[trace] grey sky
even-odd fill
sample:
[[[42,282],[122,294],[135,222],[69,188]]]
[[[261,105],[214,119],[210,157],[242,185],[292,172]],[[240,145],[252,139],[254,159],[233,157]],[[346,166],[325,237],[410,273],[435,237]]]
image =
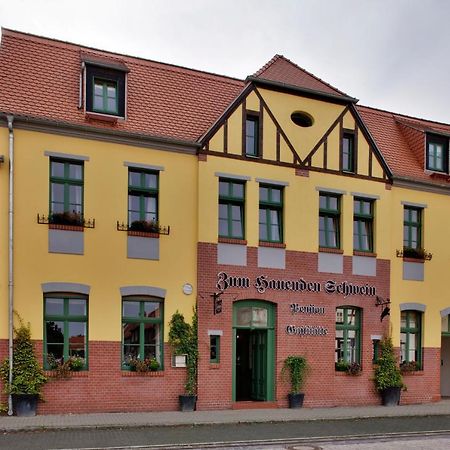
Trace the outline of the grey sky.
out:
[[[361,104],[450,123],[450,1],[444,0],[207,0],[88,0],[0,0],[0,26],[113,51],[242,78],[253,73],[277,53],[282,54],[294,62],[350,95],[359,98]]]

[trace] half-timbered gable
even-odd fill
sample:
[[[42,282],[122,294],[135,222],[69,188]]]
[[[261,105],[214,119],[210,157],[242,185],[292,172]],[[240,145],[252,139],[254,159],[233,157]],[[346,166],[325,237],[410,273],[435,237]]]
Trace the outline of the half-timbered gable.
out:
[[[360,177],[386,182],[389,176],[389,170],[369,136],[354,107],[355,100],[321,81],[281,56],[276,56],[267,68],[248,78],[248,84],[239,97],[210,130],[202,140],[202,153],[296,168],[301,169]]]

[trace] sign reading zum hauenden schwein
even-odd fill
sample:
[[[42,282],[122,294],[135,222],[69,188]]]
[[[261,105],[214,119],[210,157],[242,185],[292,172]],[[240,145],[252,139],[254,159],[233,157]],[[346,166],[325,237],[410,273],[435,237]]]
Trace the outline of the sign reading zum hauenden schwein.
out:
[[[271,278],[265,275],[261,275],[257,277],[252,281],[249,277],[243,276],[233,276],[229,275],[225,272],[218,272],[217,279],[216,288],[223,292],[229,288],[236,288],[247,289],[254,286],[258,292],[262,294],[269,290],[316,293],[325,292],[328,294],[334,294],[343,295],[345,298],[353,295],[368,296],[376,296],[376,287],[372,285],[366,284],[359,285],[347,281],[339,282],[332,280],[328,280],[324,282],[318,282],[308,281],[302,278],[295,280],[287,280]]]

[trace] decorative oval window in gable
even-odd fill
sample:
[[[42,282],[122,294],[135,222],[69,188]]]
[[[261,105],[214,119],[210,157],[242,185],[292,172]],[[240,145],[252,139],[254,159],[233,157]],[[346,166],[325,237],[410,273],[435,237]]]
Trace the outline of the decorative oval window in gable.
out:
[[[309,114],[305,112],[300,111],[296,111],[291,114],[291,119],[294,123],[295,124],[301,127],[310,127],[313,125],[314,121],[313,117]]]

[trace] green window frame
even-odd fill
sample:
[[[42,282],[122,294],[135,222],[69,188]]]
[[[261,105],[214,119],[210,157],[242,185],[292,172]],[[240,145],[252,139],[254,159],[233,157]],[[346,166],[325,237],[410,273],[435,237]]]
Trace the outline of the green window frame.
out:
[[[450,314],[445,316],[442,319],[443,322],[441,328],[441,332],[442,336],[450,336]]]
[[[377,364],[379,360],[381,353],[381,348],[380,339],[373,339],[372,342],[372,360],[373,364]]]
[[[109,80],[96,77],[92,77],[93,87],[93,111],[102,113],[118,115],[118,100],[119,96],[118,89],[118,85],[117,81]]]
[[[239,239],[244,239],[245,213],[244,215],[245,199],[245,182],[226,179],[219,179],[219,210],[218,214],[219,220],[219,237]]]
[[[347,306],[341,306],[336,308],[336,327],[335,350],[335,363],[345,363],[349,364],[354,363],[360,363],[361,355],[361,311],[359,308]]]
[[[421,208],[409,206],[404,206],[403,238],[403,242],[404,248],[421,249],[422,247],[422,221],[423,209]]]
[[[220,361],[220,336],[218,335],[211,335],[210,338],[210,363],[219,363]]]
[[[82,161],[78,161],[50,158],[49,202],[49,209],[50,215],[57,213],[74,213],[83,216],[84,202],[84,165]]]
[[[140,221],[158,223],[159,193],[159,172],[154,171],[130,168],[128,172],[128,222],[130,226],[135,222],[142,222]]]
[[[342,139],[341,157],[342,165],[342,170],[346,172],[355,173],[355,143],[354,134],[350,133],[344,133]]]
[[[44,367],[50,370],[49,357],[52,355],[54,359],[58,360],[62,362],[66,361],[71,357],[79,357],[84,359],[84,369],[88,369],[88,301],[87,297],[75,294],[71,295],[63,293],[59,293],[44,295]]]
[[[428,136],[427,139],[426,164],[426,169],[434,171],[448,173],[448,157],[449,143],[448,138],[439,136]]]
[[[354,198],[354,208],[353,231],[353,247],[355,251],[369,252],[373,252],[373,240],[374,204],[373,200],[362,198]]]
[[[255,115],[248,115],[247,113],[245,124],[245,156],[258,157],[260,153],[259,134],[259,117]]]
[[[415,362],[418,369],[422,368],[422,319],[423,315],[422,312],[413,310],[406,310],[401,312],[400,337],[400,353],[401,363]]]
[[[262,184],[259,188],[259,240],[265,242],[279,243],[283,242],[283,198],[284,190],[282,187]]]
[[[164,308],[164,303],[161,299],[154,297],[130,297],[122,298],[122,369],[127,370],[131,369],[127,362],[131,358],[137,358],[141,360],[155,358],[159,364],[159,370],[163,370],[163,348],[164,332],[163,328]]]
[[[340,195],[324,193],[320,193],[319,198],[319,246],[329,248],[340,248],[340,202],[341,200]]]

